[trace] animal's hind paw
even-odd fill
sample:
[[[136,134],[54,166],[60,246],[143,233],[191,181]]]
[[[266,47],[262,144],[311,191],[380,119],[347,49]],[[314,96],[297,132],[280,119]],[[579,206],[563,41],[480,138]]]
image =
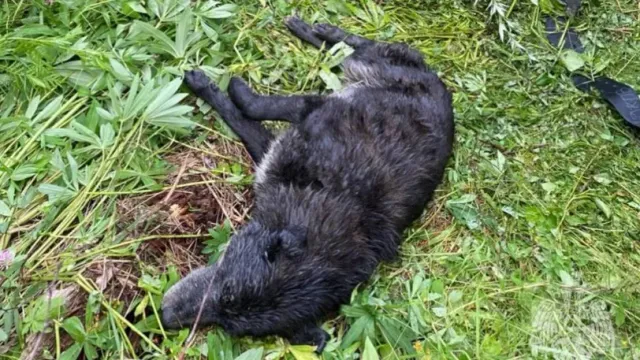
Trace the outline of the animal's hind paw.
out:
[[[183,81],[192,91],[197,92],[210,86],[215,90],[218,90],[217,86],[211,82],[211,81],[203,71],[199,70],[193,70],[189,71],[186,71],[184,77]]]

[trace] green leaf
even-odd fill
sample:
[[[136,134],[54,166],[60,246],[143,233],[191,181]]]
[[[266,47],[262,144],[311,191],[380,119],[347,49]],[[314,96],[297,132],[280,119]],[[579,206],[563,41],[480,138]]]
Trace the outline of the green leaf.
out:
[[[131,9],[139,13],[146,14],[147,14],[147,12],[141,4],[137,1],[131,1],[127,2],[127,4]]]
[[[402,348],[407,354],[412,353],[415,351],[412,345],[412,341],[415,337],[415,335],[409,326],[391,318],[385,317],[381,317],[378,322],[379,327],[386,341],[395,348]]]
[[[66,350],[60,354],[60,356],[59,360],[74,360],[78,358],[81,352],[82,348],[81,344],[77,343],[75,343]]]
[[[113,70],[113,72],[117,79],[123,81],[127,82],[127,83],[133,79],[133,75],[129,69],[127,68],[115,59],[110,57],[109,61],[111,66]]]
[[[437,306],[439,307],[433,307],[432,310],[433,312],[436,316],[441,318],[446,316],[447,312],[446,308],[442,306]]]
[[[8,217],[11,216],[11,211],[8,205],[2,200],[0,200],[0,216],[4,216]]]
[[[33,98],[29,103],[27,110],[25,113],[25,117],[29,119],[31,119],[37,110],[38,106],[40,103],[40,96],[38,95]]]
[[[237,360],[262,360],[263,353],[265,349],[261,347],[257,349],[251,349],[246,351],[234,359]]]
[[[453,290],[449,295],[449,301],[452,303],[456,303],[462,300],[463,295],[462,291],[458,290]]]
[[[314,360],[319,359],[315,352],[316,348],[315,346],[301,345],[295,345],[288,348],[296,360]]]
[[[171,55],[176,58],[180,57],[179,53],[173,41],[165,34],[151,25],[147,23],[135,20],[134,22],[133,29],[145,35],[150,36],[156,40],[152,45],[158,50],[166,53]]]
[[[78,166],[77,162],[70,152],[67,152],[67,159],[69,163],[72,184],[75,189],[78,189]]]
[[[98,358],[98,354],[96,348],[91,344],[92,343],[86,342],[84,344],[84,351],[85,357],[89,360],[97,359]]]
[[[576,286],[576,282],[570,274],[563,270],[559,270],[561,271],[558,271],[558,275],[561,279],[563,285],[568,287],[572,287]]]
[[[608,219],[611,218],[611,211],[608,205],[598,198],[597,198],[594,200],[597,206],[604,214]]]
[[[77,194],[73,191],[63,187],[51,184],[42,184],[38,187],[38,191],[48,196],[48,201],[54,203],[68,200],[74,197]]]
[[[36,175],[37,171],[37,167],[33,165],[27,164],[22,164],[12,172],[11,177],[12,181],[19,181],[27,179]]]
[[[236,4],[226,4],[219,6],[215,6],[219,3],[217,1],[209,0],[202,6],[198,10],[198,15],[211,19],[218,19],[227,18],[233,16],[237,8]]]
[[[379,356],[373,344],[369,338],[368,336],[365,341],[365,345],[364,350],[362,354],[362,360],[379,360]]]
[[[0,329],[0,343],[3,342],[7,341],[8,340],[8,336],[6,332],[2,329]]]
[[[86,334],[83,324],[78,317],[75,316],[65,319],[62,324],[62,328],[72,337],[74,341],[81,343],[85,342]]]
[[[32,123],[36,123],[52,115],[61,107],[62,101],[62,96],[58,96],[47,104],[43,110],[33,119]]]
[[[369,316],[358,318],[349,329],[343,338],[342,345],[343,348],[346,348],[355,342],[358,341],[367,328],[373,326],[373,318]]]
[[[323,81],[328,89],[335,91],[342,89],[342,85],[340,80],[337,75],[333,73],[328,69],[323,68],[319,73],[320,77]]]
[[[569,71],[573,72],[583,67],[585,63],[581,56],[576,51],[568,49],[562,52],[560,59],[564,65]]]
[[[163,111],[179,102],[182,99],[179,97],[174,97],[174,96],[181,85],[183,81],[179,78],[177,78],[172,81],[158,90],[158,92],[153,100],[149,104],[146,108],[143,116],[147,117],[151,117],[157,112]]]
[[[204,32],[210,40],[215,42],[218,41],[218,33],[212,28],[203,21],[199,23],[200,24]]]
[[[100,128],[100,137],[101,147],[102,149],[106,149],[112,145],[113,145],[115,136],[115,130],[114,130],[112,125],[108,123],[106,124],[102,124]]]
[[[176,28],[175,43],[175,47],[178,57],[182,58],[185,54],[188,44],[189,46],[190,39],[188,39],[188,31],[191,27],[191,22],[192,16],[191,12],[187,8],[180,17]]]

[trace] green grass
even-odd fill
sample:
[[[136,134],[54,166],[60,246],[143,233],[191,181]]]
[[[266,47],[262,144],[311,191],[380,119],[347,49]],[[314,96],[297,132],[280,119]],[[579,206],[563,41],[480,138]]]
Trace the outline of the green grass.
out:
[[[231,339],[219,330],[169,332],[156,321],[162,293],[184,273],[218,255],[232,229],[242,222],[250,196],[250,164],[228,132],[211,111],[178,88],[182,70],[200,66],[224,87],[233,73],[244,77],[261,93],[298,93],[338,87],[332,68],[341,55],[323,55],[289,36],[281,21],[296,8],[306,20],[328,21],[375,39],[405,41],[419,49],[454,91],[458,142],[445,180],[427,214],[407,233],[400,260],[382,266],[369,283],[361,286],[339,318],[324,325],[334,336],[323,356],[327,359],[408,359],[605,358],[634,359],[640,356],[640,145],[637,132],[627,127],[601,100],[573,88],[567,67],[578,66],[581,74],[603,73],[640,90],[640,8],[635,0],[588,1],[574,22],[588,51],[577,61],[547,44],[542,28],[543,16],[558,9],[550,0],[535,5],[529,1],[432,1],[297,1],[271,0],[226,2],[162,0],[148,1],[7,1],[0,4],[0,249],[9,249],[13,259],[0,269],[0,357],[36,359],[117,358],[310,359],[312,348],[291,346],[278,339]],[[158,192],[201,186],[217,196],[220,225],[208,232],[168,227],[140,227],[125,222],[121,202]],[[207,159],[178,176],[185,149]]]

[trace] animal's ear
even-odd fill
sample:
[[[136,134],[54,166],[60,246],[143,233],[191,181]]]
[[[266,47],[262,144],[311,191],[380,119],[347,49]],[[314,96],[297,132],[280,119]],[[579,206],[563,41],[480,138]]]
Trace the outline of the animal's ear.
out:
[[[306,233],[305,229],[298,227],[289,227],[282,230],[279,234],[282,250],[286,256],[290,257],[294,257],[301,256],[305,252],[307,245],[307,240]]]
[[[278,232],[275,237],[273,237],[268,245],[265,253],[266,257],[269,262],[274,262],[280,253],[290,258],[301,256],[304,252],[307,245],[306,236],[306,232],[304,229],[297,227],[288,227]]]

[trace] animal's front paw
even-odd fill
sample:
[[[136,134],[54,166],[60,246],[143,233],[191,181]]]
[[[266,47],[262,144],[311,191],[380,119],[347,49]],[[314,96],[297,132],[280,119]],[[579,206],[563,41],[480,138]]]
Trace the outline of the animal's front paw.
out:
[[[294,345],[308,345],[317,346],[315,351],[317,354],[321,354],[326,346],[330,339],[330,335],[321,328],[315,325],[313,325],[299,330],[299,332],[289,338],[289,342]]]
[[[203,71],[199,70],[193,70],[189,71],[185,71],[184,82],[192,91],[197,92],[210,86],[217,90],[217,86],[215,86]]]

